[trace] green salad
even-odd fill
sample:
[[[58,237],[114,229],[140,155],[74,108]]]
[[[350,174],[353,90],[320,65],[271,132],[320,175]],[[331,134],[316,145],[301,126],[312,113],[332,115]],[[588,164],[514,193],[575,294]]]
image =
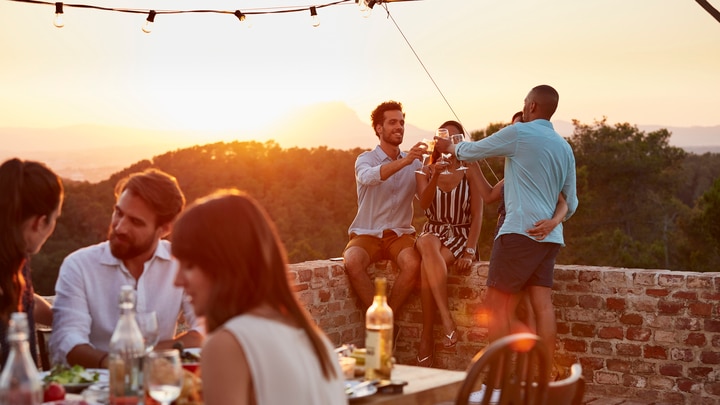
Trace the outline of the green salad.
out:
[[[89,371],[80,365],[76,365],[69,368],[67,366],[57,365],[52,368],[49,374],[43,378],[44,383],[56,382],[63,385],[76,384],[90,384],[98,381],[100,374],[94,371]]]

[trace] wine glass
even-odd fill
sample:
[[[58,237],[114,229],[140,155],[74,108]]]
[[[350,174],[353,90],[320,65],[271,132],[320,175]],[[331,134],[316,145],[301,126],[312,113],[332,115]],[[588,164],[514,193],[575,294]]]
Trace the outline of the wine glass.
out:
[[[428,167],[432,163],[431,159],[429,162],[427,159],[432,157],[432,154],[434,150],[435,143],[435,139],[423,139],[423,143],[427,145],[427,147],[423,156],[423,166],[419,169],[414,172],[423,175],[427,175],[424,169]]]
[[[150,312],[136,313],[136,320],[142,334],[145,345],[145,354],[152,352],[159,340],[159,334],[157,314],[154,310]]]
[[[453,155],[450,153],[441,153],[442,162],[444,166],[444,170],[439,174],[446,175],[452,174],[453,173],[448,170],[449,165],[450,167],[450,162],[447,160]]]
[[[168,405],[180,396],[183,380],[183,370],[179,353],[175,348],[169,350],[164,350],[154,351],[148,354],[144,362],[144,385],[149,396],[163,405]]]
[[[448,129],[444,128],[438,128],[436,131],[436,137],[443,139],[450,139],[449,137],[449,133]],[[439,164],[444,165],[446,161],[445,158],[446,154],[445,153],[441,153],[441,157],[438,161]],[[451,172],[447,171],[447,167],[446,165],[445,170],[440,174],[451,174],[449,173]]]
[[[457,144],[464,140],[464,134],[460,133],[459,134],[455,134],[451,136],[451,139],[453,144]],[[464,165],[464,162],[460,161],[459,160],[460,164],[457,170],[462,171],[463,171],[467,170],[467,166]]]

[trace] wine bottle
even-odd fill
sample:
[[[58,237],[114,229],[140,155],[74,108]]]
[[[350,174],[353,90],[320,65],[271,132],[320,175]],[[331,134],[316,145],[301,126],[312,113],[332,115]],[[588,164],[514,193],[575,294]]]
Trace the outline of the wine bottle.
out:
[[[0,404],[27,405],[39,405],[43,403],[43,386],[36,366],[30,353],[28,340],[29,329],[26,313],[16,312],[11,314],[11,318],[8,325],[7,339],[10,349],[7,361],[0,375]]]
[[[141,362],[145,349],[143,338],[135,317],[135,301],[136,297],[134,289],[130,285],[125,285],[120,289],[119,304],[121,314],[109,344],[109,383],[110,393],[109,397],[111,405],[132,405],[140,403],[143,397],[141,375]]]
[[[366,347],[365,376],[366,380],[382,379],[389,380],[391,376],[393,347],[393,313],[387,302],[386,292],[387,282],[385,278],[377,277],[375,280],[375,288],[376,290],[373,303],[368,309],[366,313]]]

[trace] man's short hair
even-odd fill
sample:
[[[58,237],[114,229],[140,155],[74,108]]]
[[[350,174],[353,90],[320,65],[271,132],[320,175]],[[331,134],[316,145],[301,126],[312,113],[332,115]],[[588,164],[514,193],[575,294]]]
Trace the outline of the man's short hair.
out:
[[[372,111],[371,116],[371,121],[373,129],[378,136],[379,136],[375,128],[378,125],[382,125],[384,121],[384,113],[387,111],[396,111],[398,110],[402,112],[402,105],[400,102],[392,101],[393,100],[384,102],[379,105]]]
[[[117,198],[126,190],[149,205],[156,215],[156,226],[160,226],[172,222],[183,209],[186,201],[176,179],[172,176],[160,170],[151,168],[141,172],[132,174],[122,179],[116,184],[115,191],[115,197]]]

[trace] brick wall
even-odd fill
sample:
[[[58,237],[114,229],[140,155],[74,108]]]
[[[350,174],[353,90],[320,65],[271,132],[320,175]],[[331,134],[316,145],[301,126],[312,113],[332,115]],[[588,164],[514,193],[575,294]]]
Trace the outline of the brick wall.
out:
[[[720,273],[673,272],[664,270],[624,269],[603,267],[557,265],[553,297],[558,323],[557,363],[566,367],[577,361],[582,364],[589,394],[671,404],[720,404]],[[315,261],[291,265],[291,277],[299,296],[320,326],[335,344],[349,343],[364,346],[364,315],[357,307],[355,294],[351,290],[341,262]],[[484,304],[487,262],[479,262],[463,274],[452,268],[448,280],[450,307],[458,327],[459,341],[456,347],[446,350],[442,346],[440,321],[435,326],[436,344],[435,367],[464,370],[475,353],[487,346],[487,325]],[[421,330],[421,309],[417,294],[394,316],[401,329],[396,355],[397,361],[404,364],[414,364]],[[381,274],[387,277],[391,287],[396,273],[389,263],[378,263],[369,270],[373,274]]]

